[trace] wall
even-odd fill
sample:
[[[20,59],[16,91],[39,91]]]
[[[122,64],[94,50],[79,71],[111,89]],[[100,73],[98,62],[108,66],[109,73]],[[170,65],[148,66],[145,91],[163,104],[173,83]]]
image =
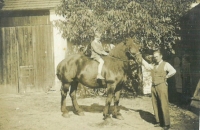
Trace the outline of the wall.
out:
[[[4,92],[8,93],[13,92],[19,92],[42,91],[47,91],[54,83],[55,76],[54,71],[54,64],[53,49],[54,51],[53,44],[53,29],[51,24],[49,20],[49,11],[40,10],[42,11],[16,11],[10,12],[12,11],[1,12],[0,16],[0,50],[1,54],[0,59],[0,93]]]
[[[61,17],[56,15],[54,10],[51,10],[50,13],[50,21],[53,23],[54,27],[53,25],[53,30],[54,46],[54,56],[55,70],[55,74],[56,74],[56,68],[60,61],[61,61],[65,58],[67,49],[67,41],[64,39],[62,37],[58,29],[55,27],[54,22],[54,21],[63,18]],[[51,89],[59,90],[60,88],[60,82],[57,78],[56,75],[55,76],[55,84],[53,88]]]
[[[180,55],[183,56],[184,54],[188,54],[190,57],[191,72],[192,82],[192,93],[195,91],[196,87],[197,84],[200,78],[200,4],[194,4],[190,11],[181,19],[181,29],[180,33],[181,37],[181,41],[179,45]],[[194,6],[195,5],[197,6]]]

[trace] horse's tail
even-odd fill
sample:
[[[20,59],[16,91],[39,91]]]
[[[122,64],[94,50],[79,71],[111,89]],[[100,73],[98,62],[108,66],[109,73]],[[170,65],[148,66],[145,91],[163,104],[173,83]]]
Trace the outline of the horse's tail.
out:
[[[56,74],[57,78],[61,81],[62,81],[62,76],[61,72],[62,68],[61,70],[62,64],[63,61],[62,61],[57,65]]]
[[[60,74],[56,74],[57,77],[60,81],[61,79],[61,78]]]
[[[59,80],[61,80],[61,76],[60,71],[58,66],[57,68],[56,75]]]

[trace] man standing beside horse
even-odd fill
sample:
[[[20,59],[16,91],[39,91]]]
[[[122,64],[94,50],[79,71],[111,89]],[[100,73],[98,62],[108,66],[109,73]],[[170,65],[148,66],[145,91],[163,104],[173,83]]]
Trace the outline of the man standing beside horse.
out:
[[[168,91],[168,86],[166,80],[171,77],[176,73],[176,70],[167,62],[163,61],[163,57],[160,51],[161,50],[156,50],[153,55],[155,59],[155,63],[154,66],[152,66],[145,61],[143,59],[143,63],[148,67],[146,68],[151,68],[152,72],[152,86],[151,90],[152,96],[152,102],[155,116],[156,122],[155,127],[159,127],[162,126],[164,130],[168,130],[170,127],[170,121],[169,110]]]

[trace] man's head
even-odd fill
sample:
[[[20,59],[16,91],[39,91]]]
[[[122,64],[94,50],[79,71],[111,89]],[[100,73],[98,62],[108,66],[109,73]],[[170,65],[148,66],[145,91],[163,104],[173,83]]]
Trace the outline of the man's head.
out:
[[[162,55],[160,51],[161,50],[158,50],[153,53],[153,54],[155,61],[155,62],[159,63],[161,61],[163,56]]]
[[[100,40],[101,38],[101,33],[97,32],[95,32],[95,39]]]

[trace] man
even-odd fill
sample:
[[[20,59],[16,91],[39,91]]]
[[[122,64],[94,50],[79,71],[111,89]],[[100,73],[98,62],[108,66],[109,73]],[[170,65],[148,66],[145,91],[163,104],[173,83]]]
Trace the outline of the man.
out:
[[[103,55],[108,55],[108,53],[104,51],[102,44],[100,41],[101,36],[102,35],[98,32],[95,33],[95,38],[93,42],[92,40],[91,47],[91,52],[92,50],[91,58],[92,58],[97,61],[99,62],[98,68],[98,72],[97,79],[103,79],[105,78],[101,75],[102,67],[103,69],[104,60],[100,57]]]
[[[155,116],[156,122],[155,127],[159,127],[162,126],[164,130],[168,130],[170,127],[169,107],[168,104],[169,103],[168,98],[168,86],[166,80],[171,77],[176,73],[176,70],[167,62],[163,61],[161,52],[158,50],[159,51],[155,51],[153,55],[155,59],[155,65],[151,67],[144,59],[143,62],[143,63],[147,69],[151,69],[152,71],[152,86],[151,90],[152,96],[152,102]]]

